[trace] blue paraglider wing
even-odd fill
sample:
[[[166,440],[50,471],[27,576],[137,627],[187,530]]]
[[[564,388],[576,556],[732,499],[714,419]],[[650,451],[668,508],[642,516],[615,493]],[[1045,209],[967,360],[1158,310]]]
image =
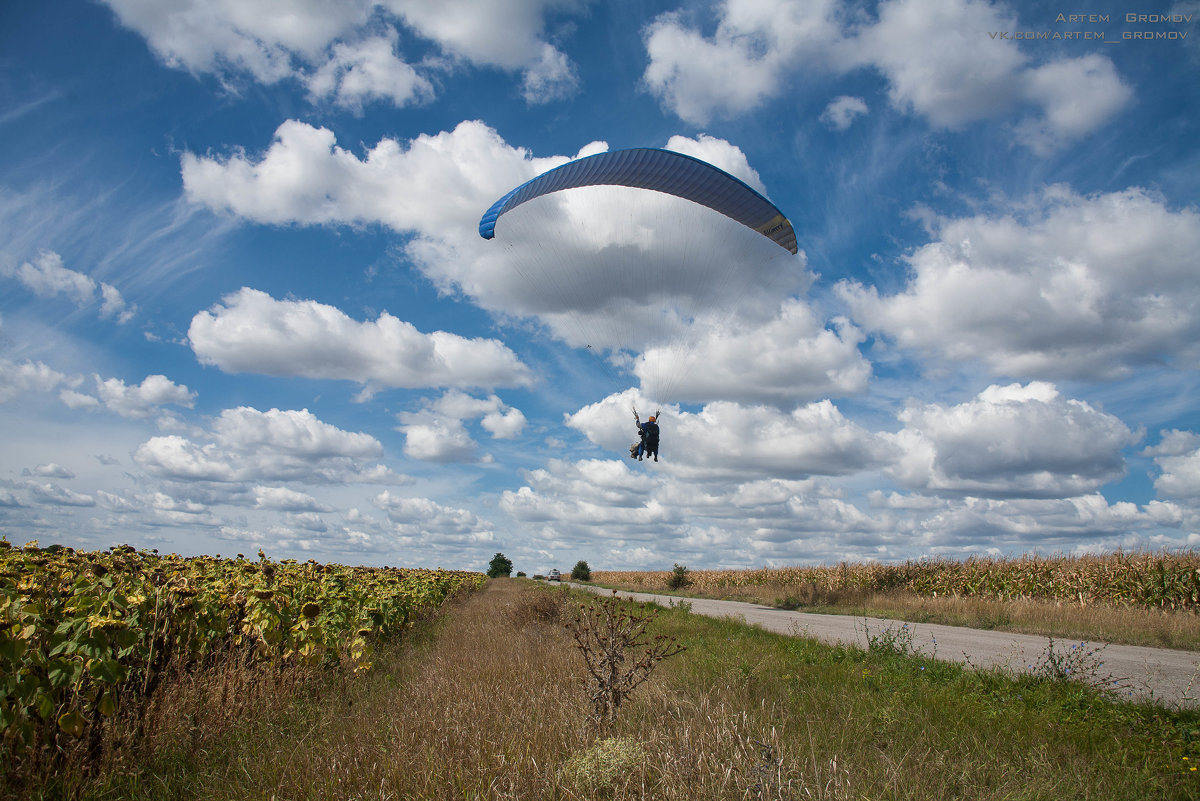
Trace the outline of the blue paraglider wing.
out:
[[[676,196],[708,207],[764,235],[792,254],[799,252],[793,226],[775,205],[739,179],[701,160],[672,151],[650,148],[635,148],[601,153],[578,159],[544,173],[507,193],[489,208],[480,221],[479,232],[484,239],[493,239],[498,219],[505,213],[530,200],[559,190],[596,185],[617,185],[656,191]]]

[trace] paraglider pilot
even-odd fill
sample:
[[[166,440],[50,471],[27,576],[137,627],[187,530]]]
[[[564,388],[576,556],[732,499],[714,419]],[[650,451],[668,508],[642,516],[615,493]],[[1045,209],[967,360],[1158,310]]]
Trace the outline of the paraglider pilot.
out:
[[[658,461],[659,433],[659,428],[656,422],[660,412],[656,411],[655,415],[650,416],[646,422],[642,423],[635,407],[633,411],[639,435],[640,440],[636,447],[631,449],[631,457],[641,461],[644,455],[648,456],[652,454],[656,463]]]

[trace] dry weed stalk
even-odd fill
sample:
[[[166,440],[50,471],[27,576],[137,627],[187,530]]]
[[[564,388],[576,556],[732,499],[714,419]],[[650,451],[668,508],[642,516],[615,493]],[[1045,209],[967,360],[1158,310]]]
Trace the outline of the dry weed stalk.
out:
[[[790,789],[790,780],[784,780],[783,760],[776,755],[776,750],[773,744],[757,740],[752,740],[748,743],[759,750],[759,763],[753,767],[751,774],[756,780],[754,784],[749,787],[747,794],[754,799],[766,800],[785,797],[784,793]]]
[[[620,603],[615,591],[612,595],[597,601],[581,604],[565,623],[586,663],[589,676],[588,696],[593,706],[594,721],[600,730],[615,720],[620,705],[635,689],[647,679],[658,663],[685,650],[672,636],[662,634],[651,636],[646,629],[657,616],[657,610],[642,607],[639,611]]]

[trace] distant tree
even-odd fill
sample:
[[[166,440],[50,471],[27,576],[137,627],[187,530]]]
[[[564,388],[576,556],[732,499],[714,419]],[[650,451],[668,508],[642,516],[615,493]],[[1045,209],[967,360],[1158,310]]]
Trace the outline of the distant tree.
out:
[[[675,590],[681,589],[691,584],[689,569],[685,566],[675,563],[673,570],[667,582],[669,588]]]
[[[516,575],[520,578],[521,577],[526,577],[526,573],[523,571],[518,571]]]
[[[490,578],[507,577],[511,576],[513,567],[512,561],[501,553],[497,552],[489,564],[487,575]]]
[[[572,579],[580,581],[591,581],[591,571],[587,562],[583,560],[579,560],[572,570],[571,575]]]

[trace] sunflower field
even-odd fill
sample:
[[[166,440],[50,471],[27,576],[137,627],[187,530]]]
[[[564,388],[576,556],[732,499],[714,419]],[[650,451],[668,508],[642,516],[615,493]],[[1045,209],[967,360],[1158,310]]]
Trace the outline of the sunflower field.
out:
[[[36,541],[20,548],[0,539],[0,729],[4,754],[61,752],[66,747],[99,750],[105,721],[119,715],[136,720],[165,679],[181,674],[196,673],[222,659],[265,669],[286,670],[294,666],[357,672],[371,669],[372,644],[401,635],[418,621],[435,614],[450,597],[480,588],[486,580],[482,573],[443,570],[353,567],[288,560],[273,563],[260,551],[258,560],[163,555],[122,545],[103,552],[81,552],[58,546],[39,548]]]

